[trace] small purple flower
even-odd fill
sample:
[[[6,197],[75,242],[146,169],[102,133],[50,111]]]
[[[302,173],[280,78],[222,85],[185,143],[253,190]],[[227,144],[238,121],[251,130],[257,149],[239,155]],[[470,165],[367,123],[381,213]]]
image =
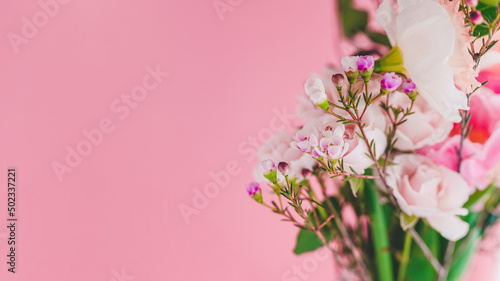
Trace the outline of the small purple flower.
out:
[[[289,164],[285,162],[280,162],[278,165],[278,171],[284,176],[288,176],[289,170]]]
[[[383,91],[390,92],[395,91],[402,83],[402,79],[393,72],[389,73],[385,73],[381,82],[381,87]]]
[[[408,79],[403,82],[402,87],[405,93],[408,94],[412,93],[414,92],[416,88],[416,84],[410,79]]]
[[[475,10],[470,13],[470,19],[473,24],[478,25],[482,23],[484,19],[480,11],[476,10]]]
[[[465,0],[466,5],[470,7],[471,8],[475,8],[478,4],[478,0]]]
[[[369,71],[373,71],[374,67],[374,60],[372,56],[360,56],[357,60],[357,67],[360,72]]]
[[[257,195],[257,193],[261,190],[259,184],[255,182],[250,182],[246,187],[248,194],[253,197],[253,196]]]

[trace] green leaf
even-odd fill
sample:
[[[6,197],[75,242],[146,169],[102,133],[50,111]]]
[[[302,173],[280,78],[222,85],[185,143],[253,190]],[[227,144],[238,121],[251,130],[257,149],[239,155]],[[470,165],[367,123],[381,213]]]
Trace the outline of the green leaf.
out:
[[[313,251],[318,249],[322,247],[323,245],[322,241],[319,238],[316,234],[308,230],[302,229],[301,229],[298,235],[296,245],[294,251],[295,254],[299,255],[303,253]],[[328,241],[331,240],[331,236],[330,232],[323,231]]]
[[[489,34],[489,29],[487,25],[483,23],[483,24],[478,25],[474,27],[473,36],[477,37],[481,37]]]
[[[482,190],[478,190],[470,196],[468,201],[465,203],[463,207],[466,208],[470,208],[476,203],[482,199],[487,193],[488,195],[488,196],[495,191],[496,187],[492,185]]]
[[[374,72],[380,73],[381,72],[394,72],[402,74],[409,76],[407,71],[404,67],[404,61],[403,54],[400,48],[396,44],[389,52],[382,57],[375,61]]]
[[[410,216],[406,214],[403,212],[401,212],[400,219],[400,223],[403,230],[406,231],[417,223],[419,218],[415,216]]]
[[[352,177],[354,178],[349,178],[349,184],[351,189],[354,196],[357,197],[357,195],[358,191],[362,189],[364,186],[364,179],[360,178]]]
[[[412,247],[410,262],[408,265],[406,273],[406,281],[436,280],[437,275],[435,270],[431,264],[427,259],[420,248],[417,246]],[[416,229],[419,233],[421,237],[426,243],[435,256],[439,257],[440,242],[440,238],[439,234],[422,221],[418,223]]]
[[[374,42],[388,47],[391,47],[389,40],[387,36],[383,34],[375,32],[367,32],[368,37]]]
[[[477,242],[481,235],[479,230],[476,228],[470,231],[466,239],[459,244],[457,244],[457,249],[464,249],[460,252],[456,252],[453,259],[448,276],[447,281],[458,281],[461,277],[465,271],[472,255],[475,251],[477,247],[476,246]]]
[[[493,22],[497,15],[498,11],[498,2],[497,0],[497,4],[491,5],[489,5],[485,3],[480,2],[477,6],[476,9],[480,11],[483,17],[486,21],[487,22],[491,24]]]
[[[479,2],[486,5],[491,6],[493,6],[498,7],[498,5],[500,0],[480,0]]]
[[[343,27],[344,35],[351,38],[357,33],[361,31],[365,31],[368,21],[368,15],[366,12],[357,10],[352,7],[351,0],[338,0],[338,7],[340,12],[339,15]]]
[[[389,237],[387,232],[388,230],[388,224],[377,192],[374,186],[374,181],[367,181],[367,185],[365,186],[364,191],[366,197],[370,219],[370,225],[372,230],[373,240],[373,244],[375,252],[375,258],[378,280],[391,281],[395,280],[393,274],[394,274],[391,254],[388,250],[390,249]]]

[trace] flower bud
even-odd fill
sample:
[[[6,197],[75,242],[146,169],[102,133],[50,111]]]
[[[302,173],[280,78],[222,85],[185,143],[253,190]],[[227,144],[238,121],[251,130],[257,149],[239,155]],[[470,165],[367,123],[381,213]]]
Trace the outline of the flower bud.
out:
[[[410,79],[406,79],[402,85],[403,90],[408,96],[411,100],[415,100],[417,95],[416,88],[416,84]]]
[[[482,23],[484,19],[480,11],[476,10],[475,10],[470,13],[470,19],[473,24],[478,25]]]
[[[288,177],[289,169],[289,164],[285,162],[280,162],[278,165],[278,170],[282,175],[286,177],[287,175]]]
[[[246,187],[247,193],[248,191],[249,196],[256,200],[257,202],[261,203],[263,202],[262,198],[262,194],[261,189],[258,183],[254,182],[250,182]]]
[[[310,77],[306,82],[304,86],[306,94],[308,95],[310,100],[316,105],[321,108],[325,110],[329,109],[328,97],[327,97],[325,88],[323,83],[321,79],[319,78],[314,77]]]
[[[340,94],[343,86],[344,80],[344,76],[342,74],[339,73],[332,75],[332,79],[331,77],[332,82],[335,86]]]
[[[302,175],[304,178],[305,179],[309,178],[312,173],[312,171],[308,169],[304,169],[306,168],[302,169],[301,174],[302,172]]]
[[[357,60],[357,68],[365,83],[369,81],[374,69],[374,60],[372,56],[360,56]]]
[[[471,8],[475,8],[478,4],[478,0],[465,0],[466,5],[470,7]]]
[[[358,74],[358,70],[357,61],[359,57],[357,56],[345,56],[341,58],[341,63],[346,74],[348,80],[351,85],[355,83],[357,79]]]
[[[416,84],[410,79],[406,79],[403,83],[402,85],[403,91],[407,94],[414,92],[416,88]]]
[[[402,79],[393,72],[389,72],[391,73],[385,73],[381,82],[381,91],[383,94],[387,94],[396,90],[402,83]]]
[[[267,179],[271,181],[271,183],[276,183],[277,181],[277,171],[275,163],[272,160],[268,159],[269,160],[265,160],[260,163],[260,167],[263,174]]]

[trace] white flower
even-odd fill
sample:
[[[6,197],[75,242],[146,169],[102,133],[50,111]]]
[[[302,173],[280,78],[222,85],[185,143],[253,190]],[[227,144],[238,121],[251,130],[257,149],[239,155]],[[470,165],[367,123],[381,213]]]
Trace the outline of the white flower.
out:
[[[296,141],[290,143],[292,147],[305,153],[309,153],[314,158],[323,157],[328,160],[343,159],[344,169],[347,171],[354,170],[358,173],[363,173],[365,169],[374,164],[374,161],[366,155],[369,152],[367,144],[359,138],[359,128],[352,124],[346,125],[339,123],[337,118],[328,114],[326,114],[319,118],[309,120],[303,128],[296,133]],[[367,138],[369,142],[374,141],[376,148],[376,154],[377,158],[381,156],[387,145],[386,137],[383,131],[386,124],[384,118],[380,118],[382,112],[375,106],[368,109],[363,119],[366,124],[365,131]]]
[[[359,57],[360,56],[344,56],[343,58],[342,56],[341,62],[343,69],[346,72],[354,72],[358,71],[357,61]]]
[[[320,104],[324,103],[328,98],[326,94],[325,87],[321,79],[317,77],[313,76],[306,81],[306,82],[304,86],[306,94],[307,94],[312,102],[317,105]]]
[[[307,94],[314,92],[324,92],[326,95],[328,100],[335,102],[339,100],[339,95],[335,87],[331,81],[332,75],[342,71],[339,69],[334,69],[326,68],[323,74],[319,75],[315,74],[312,74],[305,84],[305,89]],[[296,111],[297,115],[306,121],[318,118],[324,115],[325,111],[319,107],[309,98],[308,99],[301,95],[298,97],[301,102]],[[341,113],[332,108],[332,110],[338,114]]]
[[[467,100],[465,94],[455,86],[454,77],[454,72],[452,68],[453,61],[450,60],[454,52],[457,42],[454,28],[449,15],[443,6],[433,0],[398,0],[399,14],[394,7],[391,0],[384,0],[377,12],[377,22],[385,29],[390,41],[393,46],[397,44],[403,53],[404,61],[404,66],[417,86],[418,92],[434,108],[449,120],[456,122],[460,121],[459,109],[467,109]]]
[[[289,164],[289,171],[288,175],[290,179],[295,178],[299,182],[303,179],[302,172],[303,169],[312,170],[316,162],[309,154],[300,151],[289,146],[293,138],[287,131],[281,131],[269,139],[261,148],[257,153],[257,155],[260,161],[271,160],[275,163],[286,162]],[[263,182],[267,182],[263,175],[259,163],[254,170],[254,177],[256,181]],[[283,182],[285,179],[281,173],[278,173],[278,182]]]

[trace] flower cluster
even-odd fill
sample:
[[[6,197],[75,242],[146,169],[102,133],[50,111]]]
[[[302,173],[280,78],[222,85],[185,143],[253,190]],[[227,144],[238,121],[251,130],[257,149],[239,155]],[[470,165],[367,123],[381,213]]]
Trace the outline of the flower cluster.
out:
[[[412,243],[419,247],[437,281],[444,280],[451,274],[458,276],[463,272],[450,269],[450,262],[455,256],[468,255],[460,249],[473,246],[480,233],[493,224],[498,216],[496,210],[500,202],[500,115],[500,87],[486,88],[477,79],[481,59],[495,44],[495,35],[500,26],[500,14],[497,7],[487,7],[479,0],[461,1],[399,0],[397,6],[389,0],[384,0],[374,16],[383,29],[392,47],[386,54],[343,56],[338,67],[327,68],[322,75],[312,74],[303,86],[307,98],[301,97],[296,114],[304,120],[304,125],[275,135],[257,152],[260,162],[254,171],[256,181],[247,186],[248,194],[255,200],[301,228],[295,253],[316,249],[304,237],[310,233],[316,235],[322,245],[328,246],[338,264],[362,280],[394,280],[393,261],[399,260],[397,279],[406,281]],[[446,249],[446,254],[437,255],[423,237],[434,237],[434,247]],[[260,189],[269,187],[274,195],[265,197]],[[500,77],[488,72],[487,76],[500,82]]]

